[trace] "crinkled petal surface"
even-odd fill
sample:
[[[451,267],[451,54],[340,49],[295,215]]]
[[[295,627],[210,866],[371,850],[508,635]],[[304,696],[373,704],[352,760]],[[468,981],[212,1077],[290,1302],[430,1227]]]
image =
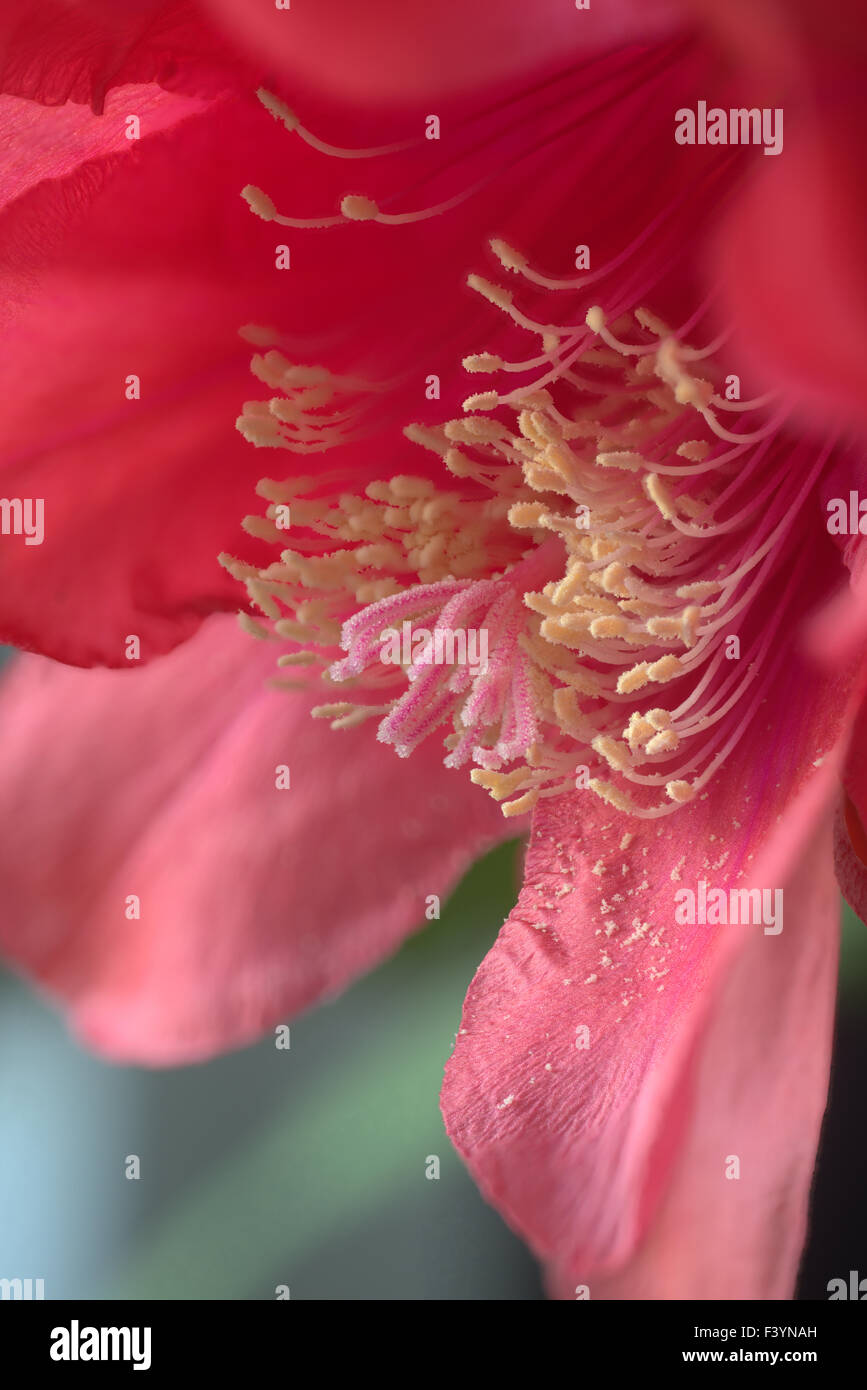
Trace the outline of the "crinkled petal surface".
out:
[[[0,367],[5,385],[3,495],[43,499],[46,537],[40,546],[15,539],[0,556],[0,631],[4,640],[74,664],[123,666],[126,635],[138,634],[145,661],[187,638],[208,613],[237,607],[239,587],[217,564],[217,554],[237,547],[242,517],[256,506],[255,485],[264,472],[310,466],[296,455],[262,456],[240,437],[234,422],[244,400],[263,391],[249,372],[253,350],[237,333],[244,323],[279,323],[304,361],[326,348],[345,356],[376,309],[383,332],[382,373],[396,361],[408,338],[397,331],[404,299],[390,260],[388,274],[357,276],[355,261],[323,234],[308,233],[299,274],[287,274],[274,265],[280,235],[253,216],[238,194],[250,180],[276,189],[297,179],[320,210],[333,208],[336,171],[282,131],[251,95],[206,102],[139,87],[112,92],[100,119],[79,108],[56,112],[6,98],[6,121],[16,134],[16,157],[7,167],[9,197],[0,215],[0,261],[6,289]],[[366,479],[390,465],[380,439],[345,455],[342,467]],[[406,398],[403,413],[385,420],[406,452],[424,458],[400,437],[399,426],[413,416]],[[131,107],[141,120],[142,139],[126,141],[124,117]],[[25,141],[32,136],[45,158],[29,165],[19,155]],[[49,122],[58,121],[65,139],[58,150]],[[245,557],[256,559],[256,542],[246,540]]]
[[[240,325],[268,317],[283,286],[274,261],[274,241],[238,196],[247,179],[274,169],[286,152],[274,123],[252,96],[208,102],[137,88],[128,91],[143,124],[140,141],[123,139],[126,88],[111,95],[103,118],[82,119],[76,163],[50,168],[0,212],[0,259],[6,287],[0,367],[6,387],[3,487],[6,496],[44,499],[45,542],[30,547],[18,540],[3,548],[0,626],[4,639],[76,664],[123,665],[125,637],[135,633],[145,660],[189,636],[208,613],[238,606],[238,587],[217,565],[217,554],[234,544],[264,467],[233,425],[250,385],[250,347],[238,338]],[[16,117],[45,137],[48,111],[18,102]],[[94,152],[98,129],[104,148]]]
[[[68,101],[92,106],[100,112],[109,87],[130,82],[154,82],[177,90],[213,94],[240,71],[239,60],[224,36],[209,24],[200,7],[186,0],[68,0],[4,0],[0,23],[0,91],[56,106]]]
[[[423,919],[427,894],[443,895],[482,850],[516,831],[482,792],[442,766],[436,746],[403,763],[365,727],[340,734],[311,719],[309,694],[268,688],[274,648],[239,631],[231,617],[215,617],[185,646],[145,668],[127,672],[80,672],[37,657],[22,657],[0,689],[0,713],[7,752],[0,794],[4,830],[0,858],[4,896],[0,934],[3,953],[69,1010],[74,1031],[89,1045],[115,1059],[150,1064],[187,1063],[257,1039],[265,1029],[338,989],[393,950]],[[279,766],[290,767],[290,789],[275,786]],[[140,919],[125,916],[130,895],[140,900]]]
[[[804,938],[801,929],[766,935],[763,928],[677,924],[675,893],[699,886],[785,888],[802,849],[834,793],[839,742],[847,717],[847,683],[821,680],[802,669],[787,689],[786,704],[757,717],[750,735],[702,797],[660,822],[628,821],[583,792],[550,801],[535,814],[522,897],[470,988],[455,1052],[447,1068],[442,1104],[450,1133],[487,1196],[563,1279],[586,1282],[624,1267],[650,1226],[693,1124],[695,1081],[706,1018],[738,954],[749,946],[755,967],[804,987],[797,955]],[[762,1040],[747,1013],[742,1017],[740,1065],[748,1066]],[[816,1007],[827,1018],[828,1001],[822,996]]]
[[[675,1299],[770,1300],[792,1298],[807,1223],[808,1197],[827,1094],[837,977],[839,902],[832,866],[828,809],[805,842],[788,815],[784,824],[801,851],[785,891],[784,950],[771,949],[776,943],[752,927],[721,987],[691,1063],[691,1103],[685,1138],[660,1207],[638,1251],[620,1272],[590,1280],[591,1299],[644,1300]],[[555,1273],[551,1289],[565,1299],[575,1296],[574,1280]],[[815,806],[804,806],[803,830],[811,823]]]

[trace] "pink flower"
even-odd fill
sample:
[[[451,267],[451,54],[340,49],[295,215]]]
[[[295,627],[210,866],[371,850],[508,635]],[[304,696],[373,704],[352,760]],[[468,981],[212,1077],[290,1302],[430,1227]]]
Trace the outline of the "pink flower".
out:
[[[0,118],[12,134],[0,229],[6,286],[7,496],[45,498],[45,544],[4,548],[9,579],[0,602],[4,638],[76,666],[126,666],[131,636],[152,664],[139,671],[83,672],[25,657],[5,684],[4,949],[68,1006],[78,1032],[111,1055],[155,1062],[187,1060],[247,1041],[387,954],[481,849],[533,816],[523,892],[473,983],[442,1097],[449,1131],[484,1191],[547,1264],[558,1296],[779,1298],[791,1295],[826,1089],[835,978],[837,901],[832,836],[843,891],[864,912],[866,783],[862,773],[863,544],[829,527],[830,509],[860,483],[865,301],[853,163],[864,107],[849,57],[865,30],[846,5],[829,6],[817,41],[808,7],[755,4],[719,36],[701,6],[512,7],[317,6],[315,18],[266,6],[150,4],[134,20],[99,2],[53,16],[20,0],[12,6]],[[785,151],[675,140],[677,114],[700,106],[785,113]],[[725,926],[675,914],[701,884],[722,894],[784,890],[784,920]],[[383,632],[486,635],[487,661],[384,660]],[[265,689],[275,641],[302,688],[293,695]],[[250,444],[279,450],[269,479]],[[243,634],[223,615],[244,603]],[[237,533],[257,485],[263,502]]]

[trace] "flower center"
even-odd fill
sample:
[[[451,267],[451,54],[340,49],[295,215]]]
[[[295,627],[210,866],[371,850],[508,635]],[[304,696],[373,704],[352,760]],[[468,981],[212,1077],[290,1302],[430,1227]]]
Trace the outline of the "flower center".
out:
[[[574,787],[586,787],[626,815],[662,817],[701,794],[735,747],[780,674],[786,607],[808,563],[795,523],[831,452],[780,439],[785,410],[771,399],[733,400],[716,358],[724,339],[697,350],[687,344],[707,306],[674,331],[643,307],[623,311],[628,294],[620,270],[643,237],[603,270],[559,281],[539,273],[502,240],[490,244],[503,267],[549,304],[567,298],[569,323],[541,323],[516,307],[513,290],[473,275],[468,284],[505,314],[504,343],[520,333],[538,340],[537,351],[520,361],[489,350],[464,358],[465,370],[507,383],[516,374],[523,384],[469,396],[462,416],[434,428],[410,425],[404,433],[438,460],[436,476],[396,476],[349,492],[337,471],[259,484],[268,512],[245,520],[246,530],[281,547],[279,560],[262,569],[222,556],[265,620],[244,622],[257,635],[293,643],[279,664],[312,668],[335,698],[313,711],[339,729],[378,717],[378,737],[405,757],[427,736],[442,736],[447,766],[463,767],[513,815]],[[315,454],[349,440],[382,386],[291,363],[274,346],[253,358],[253,373],[276,393],[245,407],[238,425],[251,443]],[[585,297],[606,275],[617,280],[609,296],[616,319]],[[468,661],[468,634],[484,635],[485,661]],[[380,215],[356,199],[342,209],[345,218]],[[265,330],[247,330],[260,347],[270,346]]]

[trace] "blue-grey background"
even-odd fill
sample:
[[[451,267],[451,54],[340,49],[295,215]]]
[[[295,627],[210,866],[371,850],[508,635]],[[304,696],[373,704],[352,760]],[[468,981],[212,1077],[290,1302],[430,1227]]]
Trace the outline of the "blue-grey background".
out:
[[[71,1040],[61,1020],[20,981],[0,976],[0,1276],[44,1279],[46,1298],[273,1299],[277,1285],[288,1285],[292,1299],[379,1300],[534,1300],[544,1296],[535,1263],[497,1215],[483,1203],[444,1135],[437,1100],[443,1065],[451,1049],[467,984],[515,899],[518,847],[500,847],[472,870],[443,912],[390,961],[339,999],[292,1024],[290,1050],[277,1050],[273,1039],[210,1064],[167,1072],[117,1068],[86,1054]],[[867,931],[846,912],[835,1082],[816,1186],[813,1232],[803,1268],[801,1297],[826,1298],[827,1280],[859,1268],[867,1276],[867,1205],[864,1194],[863,1081],[867,1034]],[[141,1179],[126,1180],[123,1160],[132,1153],[141,1159]],[[424,1177],[429,1155],[441,1159],[440,1181]]]

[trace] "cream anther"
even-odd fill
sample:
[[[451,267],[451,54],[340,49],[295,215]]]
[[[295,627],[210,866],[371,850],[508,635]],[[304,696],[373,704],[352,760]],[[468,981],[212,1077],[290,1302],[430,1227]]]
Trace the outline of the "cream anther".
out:
[[[362,195],[351,195],[345,195],[341,202],[340,209],[343,216],[349,220],[358,221],[365,221],[374,220],[380,216],[380,210],[375,201]]]
[[[467,278],[467,285],[481,295],[491,303],[505,311],[511,310],[513,297],[511,292],[476,274],[470,274]]]
[[[714,389],[711,383],[700,378],[695,378],[684,375],[677,382],[674,393],[676,401],[680,404],[688,404],[701,411],[707,410],[714,394]]]
[[[658,509],[663,518],[670,521],[676,516],[676,508],[668,488],[659,475],[654,473],[648,473],[644,479],[644,488],[649,498]]]
[[[669,729],[660,732],[653,736],[646,745],[645,752],[651,756],[677,751],[680,741],[676,733]]]
[[[701,609],[695,605],[691,605],[684,610],[681,616],[680,635],[685,645],[689,648],[695,646],[698,625],[701,619]]]
[[[654,736],[655,732],[654,726],[649,722],[647,718],[635,710],[630,717],[629,724],[622,730],[622,737],[627,740],[630,749],[634,752]]]
[[[490,239],[489,245],[494,254],[500,261],[504,268],[517,272],[523,271],[527,265],[526,257],[499,238]]]
[[[597,736],[592,741],[591,748],[604,758],[615,771],[624,771],[630,764],[630,758],[627,750],[613,739],[606,736]]]
[[[590,626],[590,632],[593,637],[605,639],[619,637],[627,631],[627,622],[621,617],[605,616],[592,619]]]
[[[603,800],[613,805],[622,812],[631,812],[633,807],[629,797],[618,788],[610,783],[597,779],[591,779],[589,783],[590,789]]]
[[[670,712],[662,708],[657,707],[646,711],[644,716],[650,725],[657,730],[661,730],[668,729],[671,725],[671,716]]]
[[[297,130],[299,126],[299,119],[283,101],[265,88],[259,88],[256,94],[260,102],[274,117],[280,121],[289,132]]]
[[[616,689],[619,694],[632,694],[644,687],[647,683],[649,678],[649,663],[641,662],[619,676]]]
[[[597,454],[596,461],[600,466],[620,469],[628,471],[635,471],[646,466],[645,461],[640,454],[628,451],[607,451]]]
[[[657,683],[665,683],[677,677],[681,672],[681,660],[675,655],[666,655],[648,666],[647,671],[649,679]]]
[[[626,585],[627,570],[621,562],[615,561],[608,565],[602,573],[601,579],[604,590],[609,593],[626,597],[630,591]]]
[[[679,586],[675,591],[677,597],[687,599],[695,599],[701,601],[719,592],[720,586],[719,582],[709,581],[701,581],[696,583]]]
[[[684,442],[679,445],[676,451],[678,456],[693,462],[700,463],[704,461],[708,456],[710,452],[710,446],[707,442],[694,440]]]
[[[502,370],[505,364],[502,358],[492,353],[481,353],[468,356],[463,359],[462,364],[465,370],[472,373],[484,373]]]
[[[276,208],[271,198],[255,185],[247,185],[241,191],[241,195],[255,214],[266,221],[275,221],[278,216]]]
[[[666,792],[671,800],[680,804],[686,803],[692,800],[695,794],[694,789],[691,784],[683,780],[671,780],[666,785]]]

